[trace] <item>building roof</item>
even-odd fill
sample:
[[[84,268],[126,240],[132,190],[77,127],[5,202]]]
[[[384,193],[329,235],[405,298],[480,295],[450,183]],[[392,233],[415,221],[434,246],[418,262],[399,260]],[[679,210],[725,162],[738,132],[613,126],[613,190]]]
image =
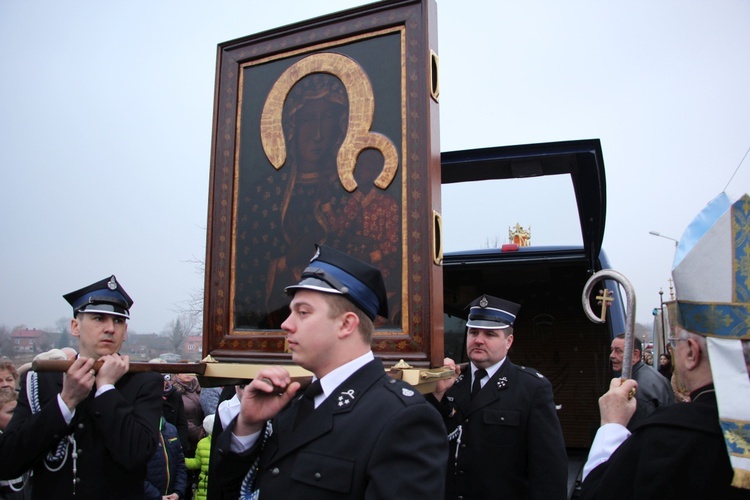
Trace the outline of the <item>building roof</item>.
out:
[[[42,330],[32,329],[19,329],[11,332],[11,338],[38,338],[42,336],[48,336],[48,333]]]

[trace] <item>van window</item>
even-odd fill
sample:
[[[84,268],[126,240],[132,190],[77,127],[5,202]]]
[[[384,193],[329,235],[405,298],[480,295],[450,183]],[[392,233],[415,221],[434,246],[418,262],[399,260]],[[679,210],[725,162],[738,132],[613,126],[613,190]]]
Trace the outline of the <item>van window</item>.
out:
[[[443,245],[446,252],[493,248],[509,242],[509,228],[514,228],[517,222],[525,231],[531,228],[531,246],[582,246],[582,233],[573,185],[569,174],[538,177],[487,180],[442,184]]]

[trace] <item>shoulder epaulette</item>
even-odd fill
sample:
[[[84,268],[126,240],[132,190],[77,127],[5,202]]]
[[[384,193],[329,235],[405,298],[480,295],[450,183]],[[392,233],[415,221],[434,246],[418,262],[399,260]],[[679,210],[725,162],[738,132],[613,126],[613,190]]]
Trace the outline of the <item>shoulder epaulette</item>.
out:
[[[524,366],[517,366],[521,372],[522,372],[540,379],[545,379],[544,375],[539,372],[533,368]]]
[[[394,379],[390,377],[386,377],[384,386],[396,395],[399,400],[406,406],[408,406],[424,402],[424,399],[416,388],[402,381]]]

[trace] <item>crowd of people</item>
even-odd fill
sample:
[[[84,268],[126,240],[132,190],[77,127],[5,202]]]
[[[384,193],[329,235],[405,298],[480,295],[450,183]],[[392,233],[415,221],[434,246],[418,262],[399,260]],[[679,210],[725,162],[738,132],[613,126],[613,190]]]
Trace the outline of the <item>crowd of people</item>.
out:
[[[205,500],[207,496],[207,483],[211,436],[220,387],[205,389],[206,394],[216,394],[215,398],[207,397],[204,406],[199,382],[193,373],[171,375],[166,372],[163,376],[162,414],[158,424],[158,435],[155,452],[148,460],[144,482],[144,498],[151,500],[177,500],[190,499]],[[20,393],[21,377],[29,372],[31,362],[18,369],[11,361],[0,361],[0,435],[5,430],[14,414]],[[33,470],[28,470],[16,478],[0,480],[0,500],[23,500],[32,498],[31,493]],[[76,353],[70,354],[71,350],[54,349],[35,356],[35,360],[52,359],[75,359]]]
[[[158,435],[155,452],[148,461],[144,483],[144,499],[159,500],[206,499],[211,437],[215,412],[218,406],[221,387],[211,387],[202,390],[196,376],[190,373],[175,374],[163,373],[162,413],[158,426]],[[0,434],[5,430],[15,411],[21,388],[21,378],[29,372],[32,363],[26,363],[18,368],[9,360],[0,361]],[[16,478],[0,480],[0,500],[23,500],[31,498],[31,490],[33,470],[28,470]],[[36,356],[33,360],[74,360],[78,353],[71,348],[48,350]],[[165,362],[157,358],[151,362]]]
[[[659,359],[659,364],[655,369],[664,377],[668,380],[671,381],[673,374],[673,369],[670,352],[665,352],[660,354]],[[654,363],[653,352],[650,350],[644,350],[642,358],[644,363],[649,366],[654,367]],[[634,340],[640,342],[636,337]]]
[[[439,381],[433,393],[422,396],[414,387],[388,376],[371,346],[375,318],[388,316],[388,299],[382,273],[377,267],[324,245],[319,247],[299,280],[284,289],[291,298],[290,314],[283,323],[293,362],[313,373],[313,381],[304,389],[283,366],[266,366],[247,385],[201,388],[195,375],[129,371],[129,357],[119,355],[133,302],[114,275],[63,296],[73,308],[70,334],[78,340],[77,352],[51,352],[44,355],[70,360],[66,373],[19,371],[9,361],[0,363],[0,499],[244,499],[272,498],[520,498],[556,499],[569,497],[567,454],[550,382],[534,368],[514,364],[508,356],[514,341],[523,342],[523,332],[514,330],[521,305],[483,293],[467,306],[466,366],[445,358],[453,376]],[[679,298],[669,306],[670,351],[660,356],[658,370],[649,364],[639,339],[633,339],[632,378],[622,380],[625,336],[614,335],[609,356],[614,374],[609,391],[599,399],[601,421],[583,471],[580,498],[750,498],[750,400],[747,261],[750,250],[750,196],[739,201],[698,219],[703,229],[688,233],[673,272]],[[716,267],[744,270],[745,274],[721,272]]]
[[[118,353],[125,338],[132,300],[113,275],[63,296],[72,307],[71,333],[78,341],[78,348],[53,349],[36,356],[35,360],[70,360],[70,367],[64,374],[31,370],[31,362],[17,368],[10,360],[0,362],[0,500],[23,500],[31,498],[104,498],[176,500],[205,497],[208,457],[203,453],[199,462],[188,468],[189,461],[196,460],[200,442],[211,432],[200,399],[201,386],[193,374],[130,373],[129,358]],[[213,408],[207,407],[211,417],[218,404],[216,400]]]

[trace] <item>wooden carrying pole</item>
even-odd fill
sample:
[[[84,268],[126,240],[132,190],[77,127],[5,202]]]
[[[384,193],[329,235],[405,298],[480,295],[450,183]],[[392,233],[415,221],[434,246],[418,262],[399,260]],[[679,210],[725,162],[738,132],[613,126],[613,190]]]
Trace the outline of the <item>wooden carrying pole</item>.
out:
[[[227,385],[237,385],[244,384],[257,377],[258,373],[264,366],[252,364],[204,362],[198,363],[163,363],[129,362],[129,372],[148,372],[177,374],[178,373],[188,373],[197,374],[201,387],[213,387]],[[32,370],[39,372],[66,372],[72,364],[73,360],[34,360],[32,364]],[[293,381],[298,381],[304,386],[310,385],[312,378],[312,373],[297,366],[290,365],[284,367],[290,372]],[[103,362],[99,360],[94,363],[93,370],[98,371]]]
[[[191,373],[199,375],[204,375],[206,368],[206,363],[154,363],[130,362],[128,372],[147,372],[170,373]],[[32,370],[39,372],[66,372],[72,364],[74,360],[36,360],[32,362]],[[93,369],[98,372],[104,362],[98,359],[94,364]]]
[[[196,374],[202,387],[213,387],[227,385],[239,385],[244,384],[257,377],[260,371],[268,365],[245,363],[207,362],[193,363],[156,363],[130,362],[128,372],[184,373],[191,373]],[[443,378],[448,378],[452,375],[453,371],[447,368],[427,369],[418,369],[412,368],[407,365],[397,365],[385,371],[393,378],[402,380],[414,386],[422,393],[433,392],[437,381]],[[32,370],[39,372],[66,372],[72,364],[73,360],[34,360],[32,364]],[[300,382],[303,388],[309,385],[312,380],[312,373],[296,365],[282,365],[290,374],[293,381]],[[97,372],[103,361],[97,360],[93,367]]]

